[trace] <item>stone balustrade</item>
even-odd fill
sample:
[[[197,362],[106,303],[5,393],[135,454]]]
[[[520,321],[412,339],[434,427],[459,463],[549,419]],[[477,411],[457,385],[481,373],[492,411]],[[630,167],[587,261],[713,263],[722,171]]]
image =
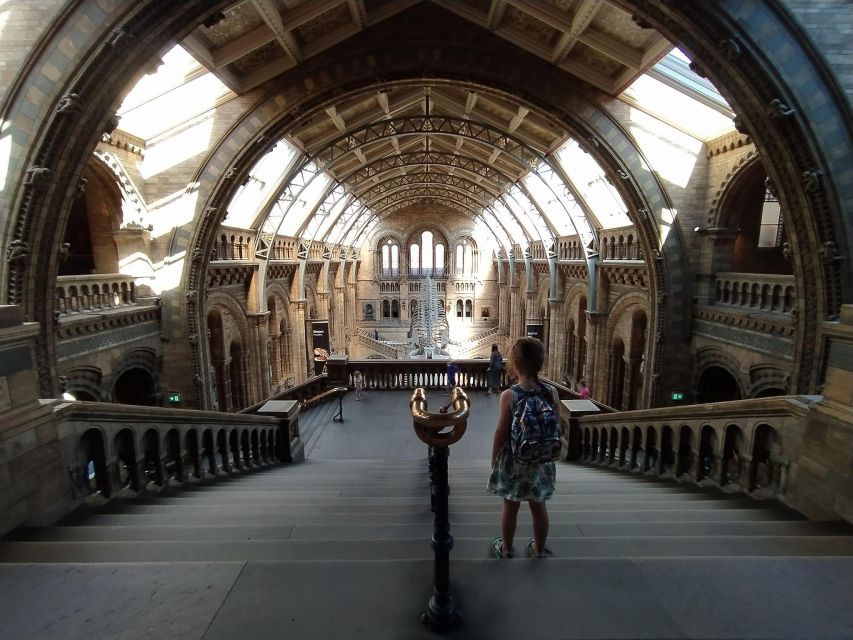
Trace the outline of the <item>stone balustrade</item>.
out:
[[[727,272],[717,274],[715,289],[715,304],[722,305],[728,305],[758,311],[791,314],[796,299],[795,280],[793,275],[738,273]]]
[[[121,274],[94,274],[88,275],[58,276],[56,286],[56,310],[63,315],[78,313],[97,312],[116,308],[133,306],[137,304],[137,292],[135,284],[135,277]]]
[[[795,476],[810,406],[819,401],[819,397],[791,396],[623,412],[601,415],[586,415],[570,421],[568,449],[573,456],[590,463],[642,474],[723,487],[726,491],[746,491],[762,497],[776,497],[783,501],[791,478]]]
[[[252,468],[289,460],[291,441],[299,429],[276,418],[216,412],[84,402],[54,401],[54,413],[62,455],[69,474],[75,501],[79,503],[94,493],[109,498],[118,495],[132,495],[144,490],[158,490],[170,485],[200,481],[206,478],[235,473]]]

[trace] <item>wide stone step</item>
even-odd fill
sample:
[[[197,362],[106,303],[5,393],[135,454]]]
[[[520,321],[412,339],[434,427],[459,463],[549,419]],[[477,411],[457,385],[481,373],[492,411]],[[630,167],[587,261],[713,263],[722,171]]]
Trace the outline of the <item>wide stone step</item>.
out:
[[[294,537],[341,538],[347,537],[410,538],[427,537],[431,534],[433,517],[426,513],[409,513],[377,518],[375,514],[352,513],[342,514],[313,513],[309,514],[278,514],[240,521],[181,518],[158,518],[135,515],[105,515],[90,519],[77,526],[62,526],[18,532],[7,540],[61,541],[207,539],[285,539]],[[551,513],[551,537],[558,537],[582,535],[592,537],[643,535],[648,536],[687,535],[844,535],[849,533],[849,527],[831,523],[811,523],[803,521],[773,521],[765,514],[742,513],[740,518],[722,512],[711,515],[706,513],[675,518],[655,518],[656,514],[636,514],[626,521],[623,514],[608,514],[603,519],[599,513]],[[490,537],[498,525],[498,513],[464,512],[453,516],[452,533],[459,537]],[[519,520],[519,531],[526,532],[530,529],[530,517],[521,516]]]
[[[200,540],[178,541],[12,542],[0,543],[0,563],[106,563],[275,561],[290,560],[425,560],[433,558],[428,536],[409,539],[375,538],[338,540],[332,539],[244,540],[208,541]],[[556,558],[616,558],[738,556],[761,557],[786,556],[853,556],[853,539],[849,536],[810,536],[806,535],[736,536],[720,536],[582,537],[554,537],[547,543]],[[456,560],[488,557],[489,537],[475,538],[456,537],[452,557]],[[519,535],[517,549],[523,549],[525,536]]]
[[[431,559],[390,561],[287,561],[66,565],[0,565],[2,637],[13,639],[66,640],[71,637],[103,638],[136,637],[173,637],[219,640],[238,638],[352,640],[353,636],[381,640],[434,640],[438,635],[418,621],[432,593],[433,568]],[[849,638],[853,620],[848,594],[853,593],[853,558],[772,557],[740,557],[678,558],[553,559],[500,561],[477,559],[455,561],[451,568],[452,594],[463,619],[446,637],[459,639],[632,638]]]

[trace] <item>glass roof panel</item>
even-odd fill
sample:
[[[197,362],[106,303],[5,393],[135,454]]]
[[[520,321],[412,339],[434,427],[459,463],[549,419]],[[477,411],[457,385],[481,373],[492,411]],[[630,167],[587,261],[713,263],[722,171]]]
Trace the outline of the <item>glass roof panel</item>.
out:
[[[684,54],[671,52],[648,72],[640,76],[620,95],[620,99],[700,140],[706,141],[734,130],[733,111],[711,83],[692,72]]]
[[[286,142],[281,141],[257,162],[250,172],[248,180],[239,188],[227,207],[227,214],[222,224],[238,227],[247,228],[251,226],[259,213],[259,208],[282,178],[282,172],[288,165],[296,152]]]
[[[513,244],[507,234],[494,215],[492,211],[487,209],[482,212],[481,216],[485,227],[488,231],[488,235],[493,235],[502,246],[508,251]]]
[[[540,198],[546,201],[549,211],[553,210],[559,213],[552,216],[552,220],[559,220],[563,226],[558,227],[558,230],[566,229],[568,235],[579,235],[584,245],[588,245],[593,238],[592,223],[563,179],[548,163],[540,163],[535,172],[543,185],[535,193],[534,197],[541,202]],[[531,180],[530,185],[534,186],[536,181]]]
[[[606,229],[627,226],[632,224],[627,212],[627,206],[600,166],[591,155],[582,150],[576,140],[570,139],[556,154],[557,159],[575,188],[583,199],[602,228]]]
[[[308,216],[316,206],[319,199],[330,182],[330,178],[312,163],[304,168],[294,179],[276,203],[276,208],[279,216],[269,216],[266,225],[275,221],[277,228],[277,234],[287,236],[294,236],[302,226]],[[284,218],[278,225],[278,221],[283,213]],[[276,232],[276,228],[269,231]]]
[[[530,235],[535,239],[541,240],[547,244],[551,239],[551,232],[547,223],[534,204],[528,197],[522,189],[517,186],[513,186],[507,193],[506,203],[518,214],[521,221]]]
[[[528,241],[524,231],[511,211],[500,201],[496,201],[491,208],[495,216],[498,217],[511,240],[513,244],[517,244],[526,245]]]

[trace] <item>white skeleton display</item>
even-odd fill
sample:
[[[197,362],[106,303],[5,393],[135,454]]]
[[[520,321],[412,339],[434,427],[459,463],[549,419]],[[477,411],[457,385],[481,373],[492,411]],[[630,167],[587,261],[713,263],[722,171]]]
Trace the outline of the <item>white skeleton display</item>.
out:
[[[413,310],[410,328],[414,349],[409,353],[410,357],[427,356],[435,355],[442,357],[450,357],[447,348],[449,340],[449,327],[443,303],[439,298],[436,283],[432,278],[428,277],[422,282],[417,308]]]

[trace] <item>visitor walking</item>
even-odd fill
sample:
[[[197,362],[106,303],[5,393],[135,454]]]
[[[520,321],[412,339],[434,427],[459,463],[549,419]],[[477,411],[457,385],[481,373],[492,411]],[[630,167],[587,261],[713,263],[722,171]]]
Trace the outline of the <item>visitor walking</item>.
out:
[[[452,390],[457,384],[457,375],[459,371],[459,367],[453,360],[449,360],[447,367],[447,379],[448,389],[452,391]]]
[[[489,366],[487,370],[487,389],[486,394],[489,395],[493,391],[497,394],[500,390],[500,382],[503,371],[503,357],[498,348],[498,344],[492,344],[490,358]]]
[[[353,382],[357,401],[361,400],[362,396],[366,395],[364,392],[364,380],[361,371],[357,370],[353,372]]]
[[[584,379],[581,379],[579,385],[579,394],[580,398],[585,400],[591,398],[591,391]]]
[[[545,349],[538,339],[526,337],[516,340],[510,351],[508,367],[511,374],[517,375],[519,381],[500,395],[498,419],[492,447],[492,469],[487,487],[488,491],[503,498],[501,517],[501,534],[491,542],[491,553],[498,558],[509,558],[513,556],[513,543],[516,531],[518,512],[522,501],[527,501],[532,515],[534,536],[527,542],[527,555],[531,557],[543,557],[550,552],[545,545],[549,529],[549,517],[545,502],[554,494],[556,470],[555,462],[523,463],[518,457],[521,450],[518,444],[523,434],[522,427],[531,420],[531,408],[538,407],[538,412],[533,417],[543,433],[549,428],[559,430],[559,400],[555,389],[539,380],[538,375],[544,365]]]

